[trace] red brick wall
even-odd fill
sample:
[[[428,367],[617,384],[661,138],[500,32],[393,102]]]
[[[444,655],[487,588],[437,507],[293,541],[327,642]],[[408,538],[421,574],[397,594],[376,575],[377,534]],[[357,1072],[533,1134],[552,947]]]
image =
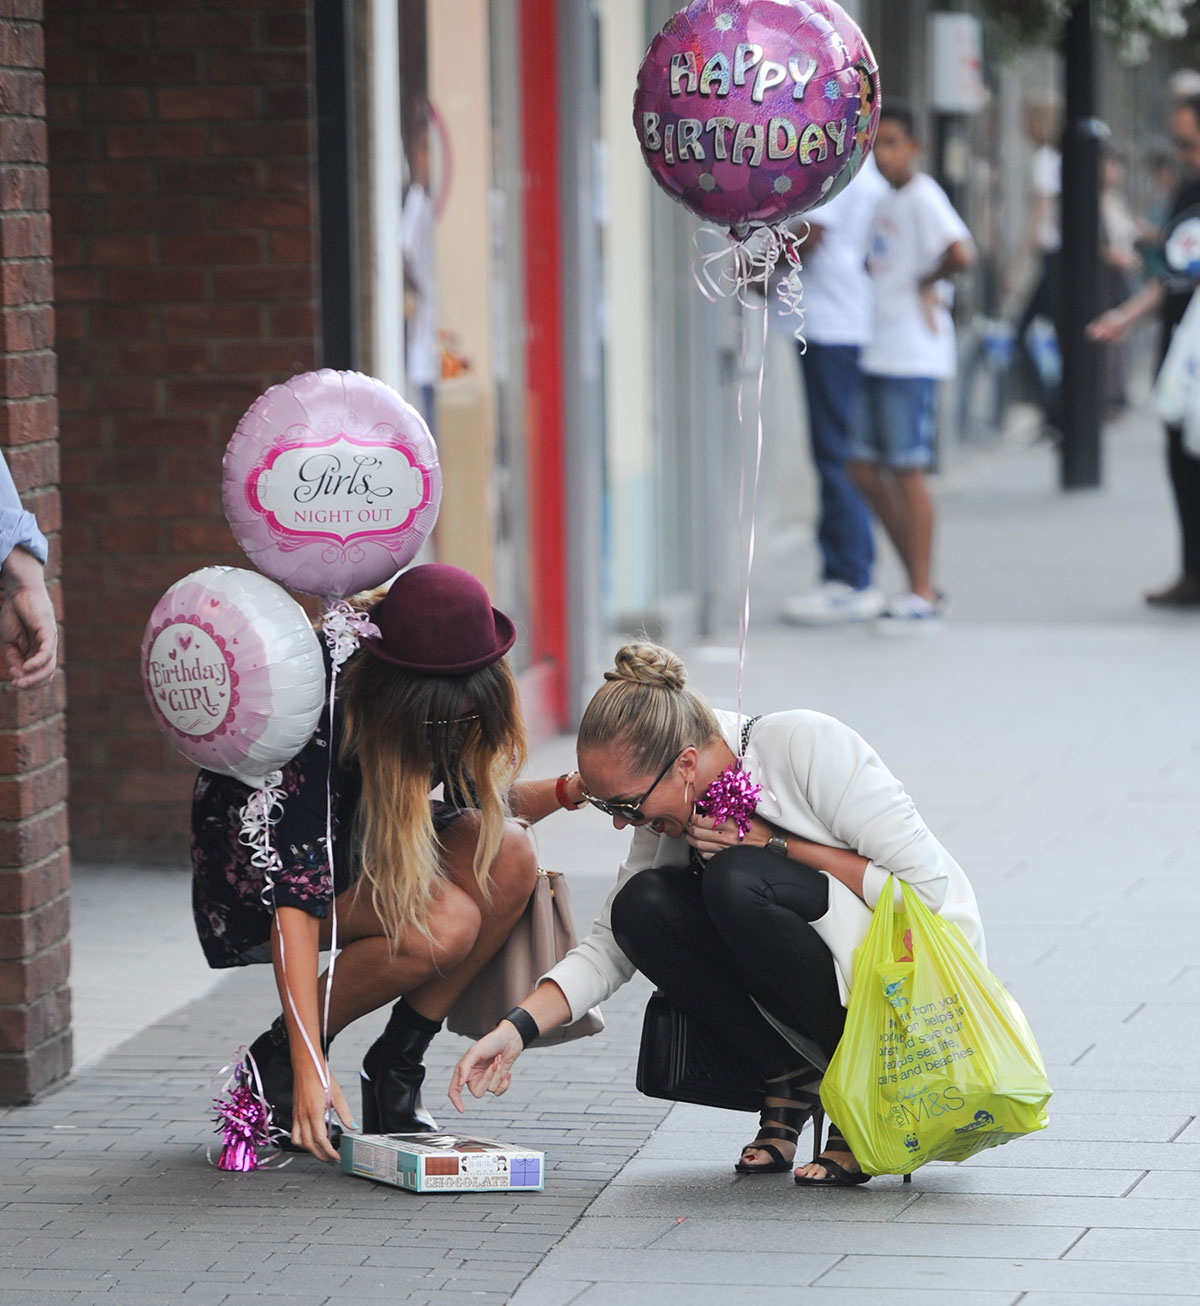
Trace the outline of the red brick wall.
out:
[[[69,1071],[71,1051],[69,1030],[66,766],[64,758],[63,677],[60,671],[48,685],[27,691],[0,690],[0,1102],[24,1102]],[[0,340],[0,445],[27,508],[34,512],[51,542],[48,575],[57,606],[60,512],[48,194],[42,65],[41,0],[0,0]]]
[[[225,524],[220,495],[222,453],[240,415],[265,387],[317,364],[315,136],[312,113],[309,0],[47,0],[45,26],[62,435],[66,609],[73,634],[68,668],[72,838],[77,859],[177,860],[183,845],[192,770],[159,734],[143,699],[138,670],[139,641],[152,607],[169,584],[199,567],[217,562],[248,566]]]

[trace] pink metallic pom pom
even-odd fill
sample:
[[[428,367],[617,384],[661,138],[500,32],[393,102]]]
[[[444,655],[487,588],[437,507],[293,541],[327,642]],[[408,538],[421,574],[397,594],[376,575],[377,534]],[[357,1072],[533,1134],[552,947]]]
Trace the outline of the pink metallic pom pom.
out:
[[[270,1109],[248,1082],[248,1073],[243,1063],[235,1070],[224,1096],[214,1099],[217,1132],[222,1134],[222,1150],[216,1167],[228,1171],[247,1172],[259,1168],[259,1150],[273,1147]]]
[[[746,772],[742,770],[740,761],[727,769],[711,783],[696,804],[697,810],[711,817],[718,826],[729,820],[733,820],[737,826],[739,842],[745,837],[750,827],[750,819],[755,811],[762,787],[752,781]]]

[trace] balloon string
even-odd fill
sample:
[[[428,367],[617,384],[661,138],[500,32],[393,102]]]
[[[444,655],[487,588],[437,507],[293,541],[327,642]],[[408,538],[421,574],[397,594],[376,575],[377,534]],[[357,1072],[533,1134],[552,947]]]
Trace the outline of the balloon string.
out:
[[[751,612],[751,584],[756,542],[756,522],[764,433],[762,413],[769,308],[768,283],[772,271],[768,269],[763,271],[762,339],[756,382],[756,443],[746,548],[742,599],[739,622],[736,708],[739,734],[738,756],[740,760],[744,750],[741,732],[745,661]],[[742,322],[742,364],[739,375],[738,396],[738,416],[742,439],[739,445],[742,451],[739,487],[738,528],[739,558],[742,554],[745,483],[745,424],[743,408],[744,376],[749,334],[749,322],[743,305]]]
[[[264,784],[253,792],[240,813],[242,824],[238,840],[251,849],[251,864],[262,871],[265,881],[260,898],[272,911],[273,927],[278,938],[284,993],[298,1029],[312,1059],[326,1093],[327,1106],[332,1099],[327,1069],[313,1047],[295,1002],[288,977],[284,934],[279,924],[278,905],[275,899],[276,877],[282,870],[282,863],[272,838],[272,828],[281,817],[286,793],[282,787],[282,771],[275,771],[266,777]]]
[[[730,233],[708,226],[697,229],[693,238],[697,253],[690,268],[700,292],[714,304],[720,298],[734,298],[742,307],[741,355],[737,399],[741,454],[738,501],[738,556],[743,557],[743,538],[747,538],[738,631],[737,682],[736,705],[740,728],[751,603],[750,591],[756,540],[756,519],[763,446],[762,404],[771,280],[781,261],[790,269],[777,287],[782,313],[800,318],[794,334],[804,350],[800,251],[808,226],[802,236],[781,222],[775,226],[758,225],[743,233]],[[756,445],[750,507],[746,513],[746,429],[744,407],[745,371],[750,336],[746,313],[751,304],[750,287],[760,284],[762,297],[755,297],[754,306],[762,308],[762,346],[757,377]]]
[[[279,924],[278,907],[275,898],[276,878],[282,870],[282,862],[272,838],[272,828],[281,817],[286,793],[282,786],[282,771],[275,771],[253,792],[240,813],[242,824],[238,840],[251,849],[250,862],[263,873],[262,901],[273,910],[273,923],[278,939],[284,994],[289,1008],[324,1089],[326,1110],[332,1109],[331,1079],[325,1059],[314,1046],[299,1012],[289,981],[285,937]],[[329,695],[329,758],[326,776],[326,853],[329,864],[331,928],[330,958],[320,1025],[321,1046],[327,1047],[332,992],[338,944],[332,805],[332,773],[336,682],[342,665],[354,653],[362,636],[379,636],[378,629],[365,614],[357,612],[342,600],[331,604],[322,621],[331,660]]]
[[[322,1020],[323,1041],[328,1045],[329,1016],[338,946],[338,933],[334,865],[334,842],[332,808],[332,784],[334,725],[336,702],[336,684],[342,666],[357,649],[363,636],[379,637],[380,631],[369,619],[366,613],[357,611],[343,600],[331,601],[322,619],[322,628],[330,654],[331,670],[328,699],[330,751],[326,780],[326,848],[329,861],[331,885],[331,930],[330,961],[327,975]]]

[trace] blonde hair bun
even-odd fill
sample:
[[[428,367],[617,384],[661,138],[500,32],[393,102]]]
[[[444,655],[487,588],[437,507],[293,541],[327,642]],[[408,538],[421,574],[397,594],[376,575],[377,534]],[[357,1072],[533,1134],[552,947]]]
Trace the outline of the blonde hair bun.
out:
[[[623,646],[617,653],[614,660],[615,669],[605,672],[606,681],[623,681],[675,691],[684,689],[687,676],[686,669],[680,658],[664,647],[648,642],[639,642]]]

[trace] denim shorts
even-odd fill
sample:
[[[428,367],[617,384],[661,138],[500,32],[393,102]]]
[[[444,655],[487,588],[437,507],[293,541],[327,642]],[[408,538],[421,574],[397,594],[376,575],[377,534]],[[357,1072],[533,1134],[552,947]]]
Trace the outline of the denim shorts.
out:
[[[864,378],[862,419],[850,433],[848,460],[882,464],[897,471],[926,469],[932,464],[934,451],[936,380],[931,378],[886,376],[867,374]]]

